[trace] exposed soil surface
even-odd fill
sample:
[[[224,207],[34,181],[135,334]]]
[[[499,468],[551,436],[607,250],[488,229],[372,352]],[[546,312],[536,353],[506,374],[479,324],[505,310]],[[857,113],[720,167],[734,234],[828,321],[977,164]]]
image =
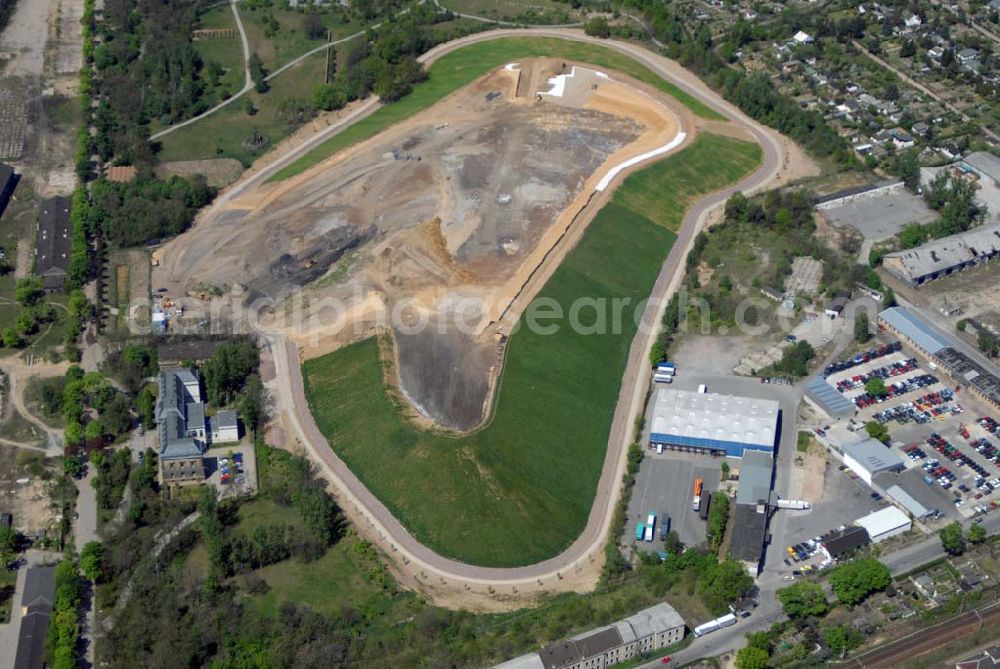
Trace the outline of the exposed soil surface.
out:
[[[194,229],[160,250],[153,284],[170,288],[171,294],[200,296],[210,287],[222,289],[234,307],[268,303],[276,314],[266,325],[297,340],[307,357],[331,350],[378,325],[391,327],[396,335],[400,388],[421,414],[448,429],[470,429],[481,421],[489,398],[504,322],[514,322],[525,302],[523,289],[542,265],[556,266],[573,240],[566,238],[586,226],[592,213],[580,216],[594,197],[594,184],[615,165],[673,140],[682,126],[693,137],[695,128],[686,109],[673,109],[667,99],[625,78],[554,60],[534,59],[496,70],[433,107],[291,179],[261,185],[208,210]]]

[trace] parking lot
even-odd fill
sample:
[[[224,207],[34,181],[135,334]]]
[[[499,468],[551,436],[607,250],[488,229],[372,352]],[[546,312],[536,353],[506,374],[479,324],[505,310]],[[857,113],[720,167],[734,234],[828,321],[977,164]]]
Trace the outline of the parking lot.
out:
[[[669,516],[672,530],[677,532],[681,541],[687,546],[696,546],[706,541],[706,524],[692,508],[693,486],[695,478],[702,478],[704,483],[702,497],[710,496],[719,487],[722,458],[685,453],[665,452],[660,455],[648,450],[634,485],[627,518],[625,541],[645,550],[659,551],[663,549],[660,533],[664,516]],[[635,540],[635,527],[638,522],[645,522],[650,511],[657,513],[657,528],[653,543]]]
[[[706,524],[692,508],[693,484],[696,477],[704,480],[703,498],[719,488],[721,467],[726,458],[700,454],[665,451],[661,454],[649,448],[649,420],[641,441],[646,446],[645,457],[638,473],[630,501],[623,543],[654,551],[662,550],[659,528],[664,513],[671,518],[671,526],[685,545],[699,545],[706,540]],[[695,392],[701,384],[707,385],[707,392],[775,400],[781,404],[780,446],[777,455],[780,466],[781,453],[794,453],[796,435],[795,428],[797,408],[802,394],[801,389],[792,385],[761,383],[760,379],[730,376],[709,367],[710,361],[704,363],[678,358],[676,377],[671,384],[663,387]],[[645,522],[649,512],[656,512],[658,529],[653,544],[635,540],[635,527],[638,522]],[[779,470],[776,484],[781,492],[787,476]],[[730,468],[739,469],[739,460],[729,460]],[[654,387],[646,414],[648,418],[656,387]],[[785,462],[792,462],[790,454]]]
[[[257,468],[254,450],[252,444],[241,444],[237,445],[226,445],[213,448],[206,453],[205,462],[207,476],[206,483],[216,488],[220,498],[253,495],[258,490]]]
[[[856,425],[874,421],[888,426],[892,443],[907,464],[908,471],[899,478],[904,488],[927,508],[940,510],[944,515],[967,517],[988,512],[994,508],[994,499],[1000,500],[1000,426],[989,422],[989,416],[979,402],[956,386],[934,365],[923,360],[906,346],[890,345],[891,351],[845,369],[828,370],[827,381],[857,406]],[[884,398],[872,398],[865,390],[865,383],[873,377],[882,378],[888,393]]]
[[[785,547],[812,539],[844,525],[849,525],[856,519],[885,507],[889,504],[884,500],[877,500],[872,497],[872,491],[862,480],[853,478],[850,472],[845,473],[839,469],[840,461],[832,457],[827,464],[823,499],[813,502],[811,509],[804,511],[778,509],[771,524],[772,541],[767,550],[765,568],[788,571],[794,567],[783,565],[784,559],[789,558]]]

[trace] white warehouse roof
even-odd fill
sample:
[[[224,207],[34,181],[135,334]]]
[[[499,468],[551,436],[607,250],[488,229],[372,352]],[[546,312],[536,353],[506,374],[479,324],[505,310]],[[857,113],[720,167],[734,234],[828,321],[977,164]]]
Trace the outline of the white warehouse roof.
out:
[[[909,516],[894,506],[890,506],[863,517],[856,520],[855,524],[865,529],[873,540],[877,537],[889,532],[905,527],[908,529],[911,525],[911,521]]]
[[[652,415],[651,432],[655,434],[756,445],[769,449],[774,447],[780,406],[777,401],[708,393],[701,393],[663,388],[659,388],[656,394]]]
[[[853,459],[871,474],[904,467],[904,463],[902,459],[880,441],[871,438],[842,447],[843,454]]]

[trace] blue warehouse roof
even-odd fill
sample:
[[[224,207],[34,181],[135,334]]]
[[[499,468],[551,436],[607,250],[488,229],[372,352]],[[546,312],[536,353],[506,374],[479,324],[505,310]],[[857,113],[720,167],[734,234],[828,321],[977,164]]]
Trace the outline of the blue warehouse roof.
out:
[[[904,307],[893,307],[882,311],[879,315],[879,319],[908,339],[916,346],[931,354],[935,354],[942,349],[950,347],[952,343],[923,320]]]
[[[849,417],[855,413],[855,405],[832,386],[821,376],[813,377],[807,384],[805,389],[808,398],[816,404],[824,411],[832,417]]]

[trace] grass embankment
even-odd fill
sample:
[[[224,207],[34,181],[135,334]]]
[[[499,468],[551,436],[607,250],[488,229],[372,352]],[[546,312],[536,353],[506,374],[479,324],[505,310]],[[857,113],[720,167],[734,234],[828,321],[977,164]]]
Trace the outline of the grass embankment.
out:
[[[631,58],[605,47],[554,38],[512,37],[473,44],[454,51],[440,58],[430,67],[428,80],[416,86],[411,93],[399,101],[382,107],[348,127],[273,175],[270,180],[277,181],[296,175],[349,146],[374,136],[389,127],[435,104],[443,98],[496,68],[518,59],[536,57],[557,57],[612,69],[631,76],[675,98],[702,118],[717,119],[725,118],[700,101]]]
[[[570,304],[579,297],[608,300],[628,298],[620,334],[578,334],[560,320],[558,333],[546,336],[523,328],[511,337],[493,420],[482,430],[459,438],[418,430],[405,419],[384,387],[377,342],[372,338],[303,364],[307,395],[318,424],[337,453],[419,540],[442,554],[474,564],[500,566],[530,564],[552,556],[569,546],[585,526],[602,466],[620,382],[635,329],[633,308],[648,295],[687,207],[696,197],[734,182],[760,161],[758,146],[705,133],[688,148],[627,179],[610,204],[597,215],[582,238],[538,295],[554,299],[568,313]],[[636,188],[649,186],[650,173],[657,176],[657,199],[637,199]],[[580,319],[585,325],[593,322],[593,312],[586,309]]]

